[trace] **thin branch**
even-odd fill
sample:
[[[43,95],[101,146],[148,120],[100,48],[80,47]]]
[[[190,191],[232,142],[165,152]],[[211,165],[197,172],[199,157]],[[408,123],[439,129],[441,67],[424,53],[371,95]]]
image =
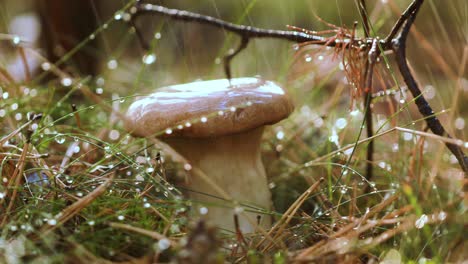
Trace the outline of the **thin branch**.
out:
[[[400,30],[402,26],[408,19],[412,13],[416,11],[417,12],[424,1],[425,0],[414,0],[407,9],[403,12],[398,20],[394,25],[391,31],[384,41],[385,43],[389,43],[394,39],[396,35]]]
[[[364,73],[364,77],[362,80],[362,85],[361,85],[364,90],[365,119],[366,125],[366,133],[369,138],[373,136],[373,129],[372,110],[371,106],[373,89],[372,88],[373,72],[376,61],[379,54],[378,45],[378,39],[376,38],[372,41],[372,45],[368,53],[368,59],[365,64]],[[366,177],[369,182],[372,178],[373,174],[373,164],[374,144],[374,140],[371,140],[367,147]],[[369,38],[370,32],[370,28],[369,19],[367,13],[366,0],[359,0],[358,7],[363,23],[365,36]],[[370,185],[368,185],[366,192],[370,191]]]
[[[133,19],[135,19],[139,16],[145,14],[157,14],[168,17],[172,19],[188,22],[194,22],[214,26],[236,34],[244,38],[274,38],[286,40],[299,43],[312,42],[317,45],[338,46],[344,46],[345,43],[352,40],[336,41],[328,42],[328,38],[316,35],[308,34],[304,32],[267,29],[265,29],[249,26],[234,24],[220,19],[183,10],[173,9],[157,5],[140,3],[137,3],[133,12]],[[363,40],[356,39],[354,45],[359,41],[366,43],[371,43],[371,40]]]
[[[417,83],[412,74],[406,60],[406,42],[409,31],[415,19],[420,7],[424,0],[416,0],[412,3],[416,6],[414,10],[406,21],[402,29],[396,38],[392,40],[392,45],[395,55],[397,64],[407,86],[415,99],[415,101],[420,113],[424,116],[428,126],[435,135],[452,137],[447,133],[427,101],[422,94]],[[459,146],[451,143],[446,142],[446,145],[451,152],[455,156],[464,172],[468,172],[468,158]]]
[[[230,80],[232,76],[231,73],[230,63],[233,58],[244,49],[246,48],[249,42],[249,38],[247,37],[242,37],[241,42],[239,46],[235,51],[230,54],[226,55],[224,58],[224,69],[227,79]]]
[[[372,87],[373,75],[374,67],[380,52],[380,50],[378,47],[378,38],[375,38],[370,50],[368,54],[368,60],[366,63],[366,68],[367,72],[365,74],[366,79],[364,89],[365,111],[366,128],[367,136],[372,138],[373,134],[373,126],[371,105],[372,97]],[[367,152],[366,178],[370,181],[373,175],[373,162],[374,144],[374,140],[371,140],[368,145]]]
[[[359,9],[360,15],[363,21],[364,32],[366,37],[366,38],[370,36],[370,26],[368,17],[367,12],[366,0],[360,0],[358,4],[359,5]]]

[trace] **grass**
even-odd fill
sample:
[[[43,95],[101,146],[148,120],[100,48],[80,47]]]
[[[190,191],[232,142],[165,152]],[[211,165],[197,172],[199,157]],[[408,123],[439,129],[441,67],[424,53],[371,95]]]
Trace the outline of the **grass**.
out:
[[[460,262],[466,259],[467,214],[466,177],[442,143],[448,140],[425,132],[425,123],[416,110],[412,97],[403,90],[379,97],[374,105],[375,139],[376,148],[373,180],[369,183],[364,176],[367,138],[359,135],[363,122],[362,99],[352,97],[338,60],[331,60],[333,50],[308,46],[298,50],[280,41],[256,40],[232,62],[234,76],[260,75],[283,83],[296,102],[296,111],[290,118],[266,130],[261,147],[276,210],[261,213],[275,217],[275,225],[269,230],[249,235],[242,235],[216,229],[197,218],[191,208],[200,203],[186,198],[178,182],[192,173],[184,169],[186,161],[154,138],[143,139],[130,136],[122,127],[123,113],[138,94],[146,94],[156,87],[199,79],[223,78],[219,58],[239,40],[216,29],[152,18],[145,19],[145,35],[150,37],[156,62],[145,65],[134,35],[125,24],[110,14],[88,38],[82,40],[69,52],[28,79],[8,73],[9,62],[5,59],[1,67],[0,133],[0,263],[120,262],[143,263],[177,261],[184,263],[219,261],[260,263],[313,262],[346,262],[350,263],[398,261],[412,263]],[[455,138],[465,140],[466,107],[463,103],[467,96],[466,63],[468,56],[466,38],[467,3],[453,0],[445,5],[427,0],[409,43],[409,59],[427,96],[436,91],[430,102],[439,117]],[[352,1],[296,3],[292,8],[280,2],[258,1],[235,3],[216,3],[201,0],[200,4],[173,3],[177,7],[218,16],[227,20],[264,27],[281,28],[286,24],[322,30],[327,26],[314,18],[313,13],[338,25],[360,21]],[[384,35],[408,1],[389,1],[388,5],[373,2],[370,11],[374,30]],[[93,51],[104,66],[97,77],[91,77],[74,68],[75,52],[83,52],[94,38],[101,38],[106,48]],[[45,59],[25,44],[10,48],[12,58],[23,45],[27,59],[38,58],[44,68]],[[390,64],[390,70],[379,66],[382,78],[396,79],[402,87],[395,65]],[[119,9],[124,11],[132,2],[123,2]],[[5,35],[7,44],[15,36]],[[440,34],[433,34],[433,26],[440,30]],[[161,38],[152,38],[158,32]],[[41,112],[42,118],[33,116]]]

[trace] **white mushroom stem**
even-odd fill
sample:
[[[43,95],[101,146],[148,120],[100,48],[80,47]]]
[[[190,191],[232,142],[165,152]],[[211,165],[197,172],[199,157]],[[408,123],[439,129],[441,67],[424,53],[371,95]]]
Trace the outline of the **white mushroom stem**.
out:
[[[271,196],[268,186],[265,170],[261,160],[261,153],[260,146],[263,126],[246,132],[216,137],[202,138],[167,138],[163,140],[191,162],[194,167],[201,169],[204,174],[209,177],[210,181],[220,188],[236,202],[250,205],[268,210],[271,209]],[[234,218],[235,210],[232,203],[226,203],[219,192],[200,175],[193,172],[186,187],[189,191],[189,196],[192,200],[201,202],[198,207],[204,206],[208,208],[208,219],[219,227],[229,230],[234,231]],[[239,216],[239,226],[242,232],[247,233],[254,232],[257,227],[257,214],[244,211]],[[267,215],[262,215],[260,223],[261,228],[269,228],[271,224],[271,218]]]

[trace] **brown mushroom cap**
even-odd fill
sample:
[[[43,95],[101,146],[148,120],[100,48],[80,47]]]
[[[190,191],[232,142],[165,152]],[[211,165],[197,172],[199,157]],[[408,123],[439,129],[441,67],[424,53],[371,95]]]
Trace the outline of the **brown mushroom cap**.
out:
[[[237,78],[230,81],[226,79],[196,82],[159,88],[155,93],[139,99],[132,104],[127,112],[125,125],[128,131],[137,136],[146,137],[167,131],[166,136],[196,138],[227,135],[247,131],[264,125],[273,124],[285,118],[292,112],[294,107],[291,101],[283,89],[275,83],[258,78]]]

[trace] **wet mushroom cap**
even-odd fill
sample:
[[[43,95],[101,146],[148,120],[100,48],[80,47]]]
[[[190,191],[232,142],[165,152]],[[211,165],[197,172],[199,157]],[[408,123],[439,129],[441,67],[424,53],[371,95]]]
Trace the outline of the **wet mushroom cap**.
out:
[[[273,124],[287,117],[292,112],[294,107],[292,102],[283,89],[275,83],[258,78],[237,78],[230,81],[226,79],[203,81],[164,87],[159,89],[151,95],[141,98],[133,103],[127,111],[125,126],[128,131],[137,136],[146,137],[163,133],[167,136],[178,137],[200,138],[227,135],[247,131],[265,125]]]

